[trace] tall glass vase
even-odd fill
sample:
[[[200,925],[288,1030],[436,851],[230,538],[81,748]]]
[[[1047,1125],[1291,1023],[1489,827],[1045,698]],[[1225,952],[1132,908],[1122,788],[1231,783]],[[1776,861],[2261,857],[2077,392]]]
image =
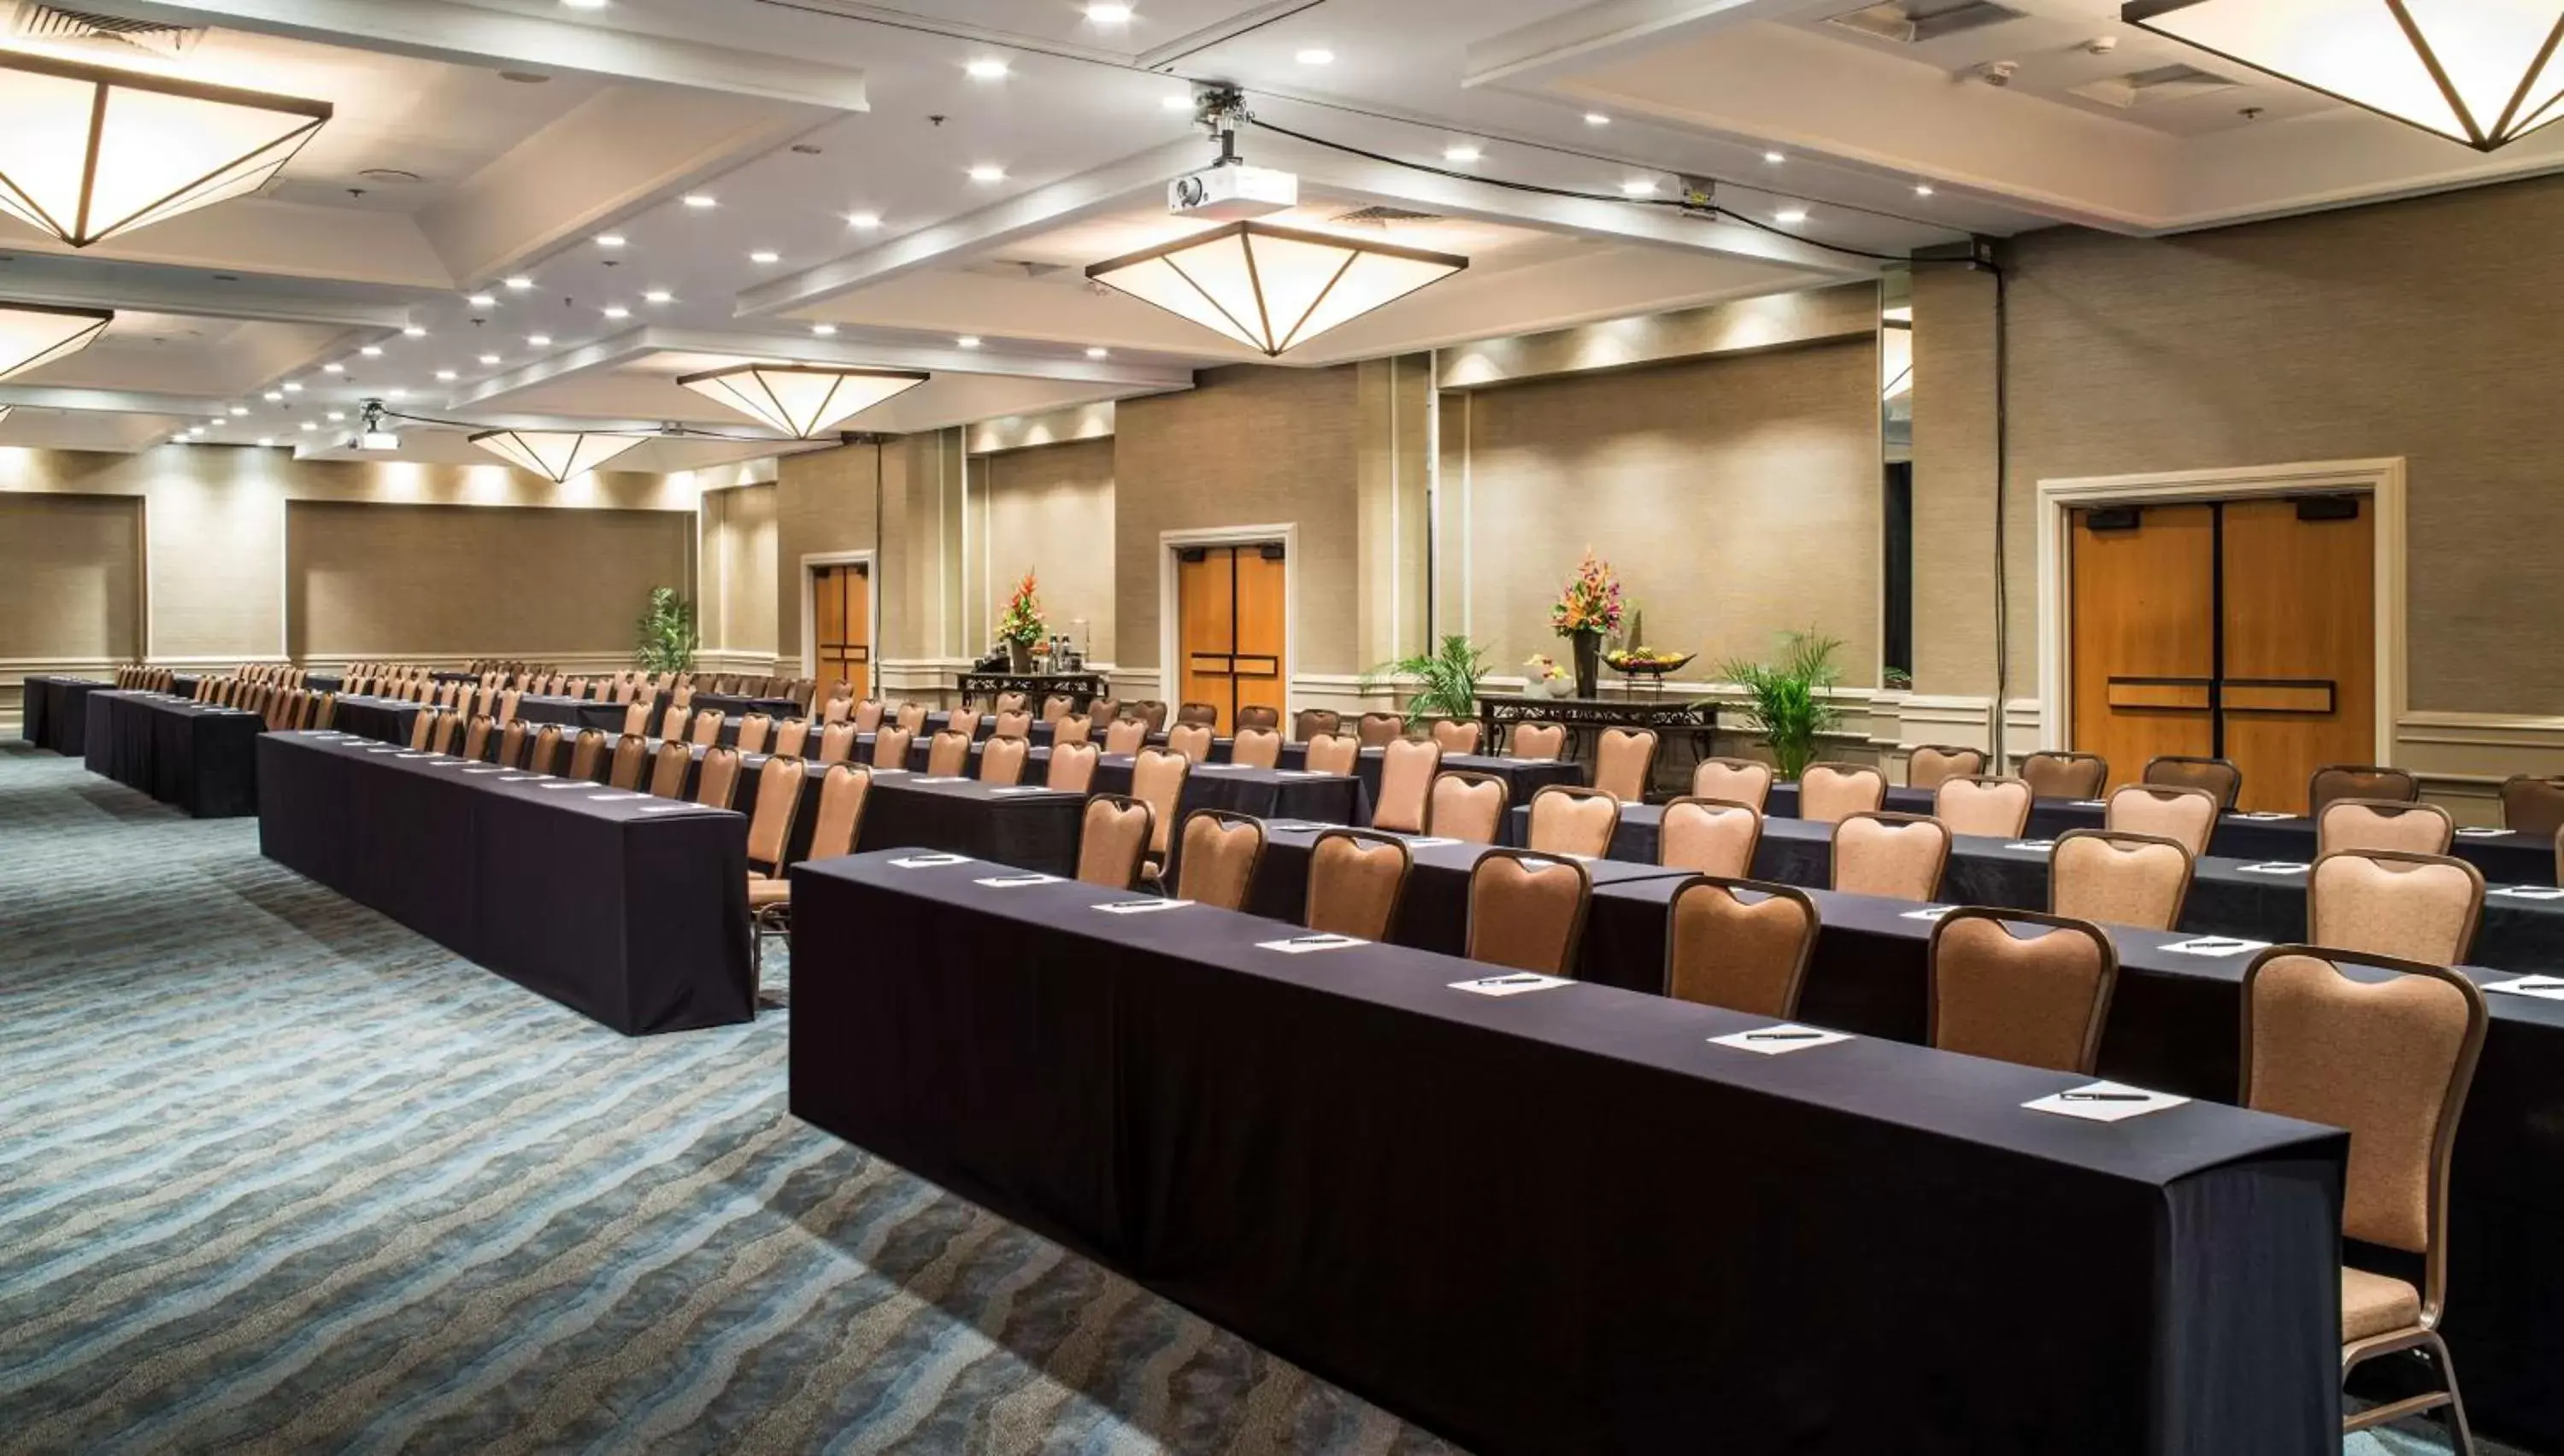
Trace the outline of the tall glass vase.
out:
[[[1018,639],[1008,639],[1007,643],[1010,673],[1018,676],[1031,674],[1032,669],[1032,643]]]
[[[1592,699],[1597,696],[1603,634],[1593,630],[1580,630],[1571,634],[1577,698]]]

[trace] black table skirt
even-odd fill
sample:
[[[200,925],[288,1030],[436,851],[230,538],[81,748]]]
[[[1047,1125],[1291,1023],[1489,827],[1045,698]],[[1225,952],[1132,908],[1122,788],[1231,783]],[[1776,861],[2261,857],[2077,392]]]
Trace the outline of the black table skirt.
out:
[[[89,694],[85,726],[85,762],[89,770],[127,785],[200,818],[245,816],[259,811],[256,746],[265,727],[256,714],[207,706],[139,691],[102,691]]]
[[[333,706],[332,727],[340,731],[357,734],[384,743],[405,745],[409,742],[418,715],[429,710],[425,706],[409,701],[370,697],[341,697]]]
[[[22,684],[22,739],[39,748],[67,755],[85,753],[86,743],[87,700],[92,693],[110,688],[109,683],[50,674],[26,677]]]
[[[1389,937],[1392,943],[1453,955],[1466,953],[1470,873],[1488,850],[1484,846],[1436,841],[1433,837],[1399,836],[1410,841],[1410,876]],[[1318,831],[1268,828],[1266,847],[1247,906],[1255,914],[1276,920],[1304,921],[1310,856]],[[1585,862],[1596,888],[1636,880],[1682,878],[1682,872],[1608,859]]]
[[[2453,842],[2451,853],[2477,866],[2492,885],[2554,886],[2557,882],[2557,856],[2553,840],[2508,832],[2497,834],[2459,833]],[[2266,818],[2230,814],[2222,816],[2210,839],[2210,855],[2244,861],[2304,861],[2315,857],[2315,828],[2312,820],[2302,816]],[[2028,833],[2030,838],[2052,839],[2073,828],[2104,828],[2105,808],[2100,802],[2040,798],[2033,802]],[[1935,798],[1930,790],[1892,785],[1883,806],[1892,812],[1932,813]],[[1799,784],[1786,781],[1774,784],[1766,809],[1773,816],[1798,817]]]
[[[737,814],[685,809],[565,782],[478,769],[333,733],[270,733],[261,738],[261,846],[266,856],[418,932],[502,975],[629,1036],[752,1020],[755,994],[748,955],[745,817]]]
[[[792,1112],[1097,1258],[1309,1369],[1480,1452],[2210,1453],[2338,1453],[2336,1249],[2343,1137],[2330,1131],[2201,1104],[2106,1129],[2019,1109],[2078,1079],[1870,1039],[1772,1060],[1703,1045],[1755,1020],[1585,985],[1495,1000],[1446,988],[1485,967],[1392,945],[1285,957],[1251,948],[1291,926],[1199,908],[1125,919],[1091,910],[1111,893],[1071,884],[989,891],[977,865],[906,872],[862,856],[796,868]]]

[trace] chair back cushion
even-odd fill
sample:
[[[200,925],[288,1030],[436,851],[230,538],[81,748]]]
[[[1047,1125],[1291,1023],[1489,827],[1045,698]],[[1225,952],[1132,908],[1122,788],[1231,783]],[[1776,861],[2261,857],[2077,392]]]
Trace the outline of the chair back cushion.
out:
[[[1936,898],[1951,846],[1950,830],[1939,821],[1923,816],[1871,812],[1851,815],[1836,822],[1832,836],[1831,888],[1840,893],[1863,894],[1912,901],[1929,901]]]
[[[1558,759],[1565,751],[1567,730],[1562,725],[1526,722],[1515,725],[1510,735],[1509,750],[1511,756],[1527,759]]]
[[[1706,758],[1695,769],[1691,793],[1693,797],[1744,805],[1760,812],[1764,811],[1775,775],[1771,765],[1753,760],[1730,758]]]
[[[768,737],[773,726],[773,719],[765,713],[757,712],[744,715],[735,744],[744,754],[766,751]]]
[[[927,773],[936,776],[956,776],[963,774],[969,765],[972,736],[966,732],[948,729],[934,733],[930,740]]]
[[[1971,777],[1985,774],[1986,755],[1976,748],[1935,745],[1921,745],[1912,750],[1908,762],[1908,785],[1921,788],[1935,788],[1953,777]]]
[[[853,853],[858,840],[862,815],[872,782],[869,770],[861,766],[841,763],[830,766],[823,780],[808,856],[812,860],[839,857]]]
[[[1496,965],[1554,975],[1572,975],[1591,893],[1590,873],[1575,861],[1531,856],[1508,850],[1493,850],[1481,857],[1471,871],[1467,957]]]
[[[1144,719],[1118,719],[1106,728],[1105,751],[1119,755],[1134,755],[1147,745],[1149,729]]]
[[[1470,755],[1478,753],[1484,727],[1477,721],[1439,720],[1430,725],[1432,740],[1447,754]]]
[[[1726,803],[1693,795],[1671,801],[1663,809],[1659,830],[1659,864],[1723,879],[1749,878],[1762,831],[1762,815],[1753,807],[1740,803]]]
[[[873,767],[905,770],[913,735],[909,729],[896,727],[885,727],[876,731],[871,760]]]
[[[1088,716],[1072,714],[1055,721],[1053,732],[1053,745],[1090,742],[1092,721]]]
[[[735,803],[742,767],[740,754],[736,748],[713,746],[706,748],[697,775],[696,803],[727,809]]]
[[[1024,736],[1009,736],[991,737],[981,748],[978,775],[982,782],[1002,786],[1011,786],[1019,783],[1029,754],[1029,742]]]
[[[1323,733],[1307,740],[1305,767],[1307,772],[1346,775],[1354,773],[1360,758],[1360,741],[1349,734]]]
[[[1372,823],[1377,829],[1419,834],[1426,826],[1432,781],[1438,769],[1442,749],[1435,743],[1424,739],[1397,738],[1385,745],[1380,787],[1376,796]]]
[[[2149,760],[2141,776],[2144,784],[2202,788],[2215,796],[2221,810],[2233,808],[2239,795],[2242,776],[2240,768],[2231,761],[2221,758],[2180,755],[2161,755]]]
[[[2401,801],[2336,798],[2325,804],[2316,814],[2317,855],[2346,851],[2390,850],[2431,855],[2447,855],[2454,838],[2453,816],[2437,805]]]
[[[1132,796],[1148,804],[1155,816],[1154,837],[1150,847],[1153,854],[1166,855],[1173,834],[1182,789],[1190,766],[1189,760],[1177,753],[1155,749],[1144,749],[1138,756],[1132,772]]]
[[[2500,791],[2504,827],[2516,832],[2551,839],[2564,831],[2564,778],[2521,774],[2504,781]]]
[[[2319,857],[2308,877],[2309,936],[2315,943],[2327,947],[2435,965],[2457,965],[2465,959],[2480,917],[2485,891],[2482,873],[2470,863],[2444,856],[2406,852],[2337,850]]]
[[[1806,968],[1820,923],[1813,900],[1794,887],[1743,880],[1705,877],[1685,882],[1675,893],[1669,913],[1665,993],[1674,998],[1759,1015],[1787,1018],[1796,1015]]]
[[[693,756],[685,743],[679,740],[663,740],[654,760],[648,792],[661,798],[677,799],[683,797],[686,780],[694,764]]]
[[[2018,913],[1969,908],[1953,912],[1935,927],[1929,953],[1931,1042],[1942,1049],[2063,1072],[2090,1073],[2116,974],[2115,951],[2098,927]]]
[[[1432,781],[1425,828],[1431,835],[1479,844],[1496,844],[1501,838],[1510,801],[1507,781],[1492,775],[1445,770]]]
[[[1201,722],[1180,722],[1168,730],[1168,749],[1197,763],[1209,761],[1215,736],[1212,728]]]
[[[1854,814],[1875,812],[1883,806],[1886,788],[1884,774],[1872,766],[1818,761],[1808,765],[1801,776],[1800,817],[1811,822],[1834,823]]]
[[[2219,801],[2211,791],[2193,786],[2165,786],[2140,784],[2123,786],[2108,797],[2103,824],[2111,831],[2152,835],[2172,839],[2184,846],[2196,858],[2205,854],[2220,813]]]
[[[1626,803],[1642,803],[1649,781],[1658,745],[1657,735],[1649,729],[1605,728],[1597,745],[1593,786]]]
[[[1120,795],[1098,794],[1090,798],[1084,815],[1076,877],[1080,882],[1128,891],[1138,883],[1140,868],[1153,835],[1152,812],[1147,804]]]
[[[1177,895],[1181,899],[1232,911],[1244,911],[1265,840],[1262,824],[1255,819],[1205,810],[1190,814],[1184,824]]]
[[[1310,709],[1301,711],[1294,716],[1293,734],[1295,739],[1307,742],[1318,736],[1336,733],[1341,726],[1341,715],[1332,710]]]
[[[1369,940],[1384,940],[1389,933],[1411,863],[1408,849],[1398,840],[1363,831],[1338,829],[1322,833],[1311,847],[1306,922],[1311,931],[1343,935]]]
[[[2377,765],[2335,764],[2317,768],[2309,779],[2307,814],[2319,817],[2327,804],[2335,800],[2349,798],[2377,801],[2414,802],[2420,798],[2419,778],[2405,769]]]
[[[2026,830],[2034,798],[2030,785],[2023,779],[1986,776],[1952,776],[1943,778],[1935,789],[1934,815],[1955,834],[2017,840]]]
[[[1598,789],[1579,789],[1564,785],[1548,785],[1535,792],[1529,805],[1528,846],[1537,853],[1601,858],[1606,856],[1618,824],[1620,808],[1618,799]]]
[[[1090,742],[1055,743],[1050,752],[1045,778],[1045,786],[1053,789],[1074,792],[1086,792],[1090,787],[1100,750]]]
[[[1231,760],[1236,765],[1271,769],[1278,767],[1283,744],[1281,734],[1269,728],[1242,727],[1232,739]]]
[[[811,723],[807,719],[797,717],[784,720],[776,728],[770,750],[775,753],[797,756],[803,754]]]
[[[2021,762],[2020,776],[2030,783],[2035,797],[2080,800],[2097,798],[2105,785],[2109,768],[2105,759],[2089,754],[2042,750],[2026,755]]]
[[[1367,712],[1361,716],[1357,726],[1357,735],[1362,748],[1385,746],[1402,736],[1404,729],[1404,719],[1397,714],[1375,712]]]
[[[2050,854],[2050,914],[2101,924],[2168,932],[2175,928],[2194,872],[2193,857],[2182,843],[2165,837],[2078,828],[2060,836]]]
[[[748,859],[778,870],[786,853],[805,781],[802,762],[798,758],[778,754],[767,758],[757,771],[755,797],[748,831]]]

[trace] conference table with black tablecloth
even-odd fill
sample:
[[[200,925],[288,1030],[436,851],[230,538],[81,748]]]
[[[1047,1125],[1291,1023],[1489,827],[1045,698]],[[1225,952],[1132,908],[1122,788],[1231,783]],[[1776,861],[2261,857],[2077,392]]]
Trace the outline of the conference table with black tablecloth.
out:
[[[2179,927],[2185,931],[2286,942],[2307,936],[2306,885],[2311,868],[2304,860],[2241,860],[2212,855],[2199,859]],[[2492,886],[2468,959],[2485,967],[2524,971],[2564,970],[2564,891],[2549,885]],[[1941,892],[1950,903],[2040,910],[2048,904],[2048,842],[1956,836]],[[1753,877],[1808,887],[1830,885],[1830,825],[1791,818],[1766,817]],[[1608,857],[1643,863],[1656,861],[1660,805],[1625,805]],[[1516,834],[1524,833],[1527,819],[1517,819]]]
[[[2024,1108],[2083,1079],[1864,1038],[1769,1057],[1710,1042],[1768,1021],[1588,984],[1495,997],[1452,988],[1489,967],[1393,944],[1282,953],[1295,925],[1197,907],[1124,916],[1097,908],[1131,898],[1069,881],[996,889],[990,864],[898,869],[899,851],[796,866],[791,1112],[1096,1258],[1325,1378],[1480,1452],[1524,1452],[2191,1453],[2338,1453],[2338,1235],[2344,1135],[2201,1102],[2106,1126]]]
[[[139,790],[199,818],[234,817],[257,813],[259,802],[255,745],[265,729],[259,715],[143,691],[98,691],[87,696],[84,754],[88,770]]]
[[[1471,874],[1490,847],[1437,837],[1400,835],[1410,849],[1410,874],[1389,938],[1394,943],[1455,955],[1464,953],[1467,945],[1468,899]],[[1254,913],[1276,919],[1301,921],[1305,911],[1311,851],[1323,828],[1288,820],[1267,824],[1265,853],[1257,871],[1248,906]],[[1637,879],[1679,879],[1684,872],[1643,864],[1604,859],[1581,861],[1596,888]]]
[[[1315,773],[1295,768],[1265,769],[1215,761],[1191,765],[1178,801],[1178,819],[1197,810],[1210,809],[1261,818],[1288,817],[1338,824],[1368,823],[1370,802],[1357,776]],[[1136,758],[1126,754],[1099,754],[1090,787],[1097,791],[1129,795]],[[1022,781],[1037,784],[1047,773],[1050,748],[1030,746]],[[906,763],[921,773],[928,767],[933,744],[924,737],[911,741]],[[854,758],[869,762],[876,738],[873,733],[857,734]],[[972,743],[967,773],[975,776],[986,739]]]
[[[737,814],[404,749],[336,731],[268,733],[260,740],[261,848],[268,857],[544,996],[630,1035],[746,1022],[753,1017],[755,990],[749,965],[745,817]]]
[[[33,675],[22,679],[22,739],[36,747],[67,755],[85,753],[86,744],[87,700],[92,693],[112,689],[110,684],[95,680],[57,675]]]
[[[237,677],[237,673],[172,673],[172,693],[183,698],[193,698],[201,683]],[[306,673],[300,682],[294,685],[315,693],[338,693],[344,688],[344,679],[338,676],[316,673]]]
[[[341,696],[333,706],[331,727],[341,731],[353,733],[385,743],[407,744],[419,714],[432,711],[424,705],[406,700],[366,696]]]
[[[1041,788],[1031,774],[1022,785],[995,786],[964,777],[936,777],[911,769],[874,769],[855,846],[861,850],[903,845],[999,860],[1046,873],[1074,874],[1087,795]],[[802,791],[788,845],[788,858],[797,860],[809,854],[828,766],[805,758]],[[744,811],[753,808],[757,776],[770,754],[741,754],[742,778],[735,800]],[[685,791],[691,796],[704,751],[703,745],[691,745],[697,767],[689,773]]]
[[[2486,828],[2460,828],[2454,839],[2451,853],[2475,865],[2494,884],[2552,886],[2557,883],[2558,857],[2553,838]],[[2213,856],[2248,861],[2313,859],[2317,848],[2314,822],[2306,816],[2254,812],[2223,814],[2212,834],[2209,849]],[[2026,834],[2034,839],[2052,839],[2074,828],[2104,828],[2106,803],[2100,800],[2068,800],[2042,797],[2034,800]],[[1890,812],[1931,814],[1935,795],[1928,789],[1892,785],[1882,806]],[[1799,810],[1799,786],[1794,780],[1774,783],[1765,808],[1771,816],[1797,818]]]
[[[2491,992],[2489,1033],[2462,1125],[2454,1176],[2450,1338],[2470,1413],[2479,1428],[2513,1436],[2539,1449],[2564,1449],[2564,1385],[2551,1377],[2564,1363],[2564,1304],[2552,1296],[2564,1283],[2564,1002]],[[2240,1098],[2240,976],[2258,944],[2229,942],[2203,954],[2168,948],[2197,940],[2196,935],[2108,927],[2121,966],[2099,1055],[2099,1075],[2131,1084],[2229,1103]],[[1810,889],[1822,925],[1798,1014],[1804,1023],[1918,1043],[1928,1039],[1926,958],[1934,922],[1918,903]],[[1679,877],[1600,884],[1592,902],[1578,974],[1587,981],[1653,993],[1662,991],[1670,905]],[[2463,968],[2479,985],[2516,981],[2518,971]]]

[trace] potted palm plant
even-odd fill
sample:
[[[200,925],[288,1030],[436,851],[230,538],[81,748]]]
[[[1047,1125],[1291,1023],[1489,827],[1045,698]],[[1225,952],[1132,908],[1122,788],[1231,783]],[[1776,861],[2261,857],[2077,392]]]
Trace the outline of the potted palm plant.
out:
[[[681,673],[691,670],[700,640],[694,606],[675,586],[652,587],[645,610],[636,623],[636,665],[651,673]]]
[[[1406,679],[1416,684],[1405,705],[1408,728],[1416,728],[1435,718],[1466,720],[1476,717],[1479,687],[1487,668],[1481,651],[1462,634],[1448,634],[1434,653],[1414,655],[1377,666],[1361,682],[1366,693],[1383,680]]]
[[[1047,636],[1047,628],[1037,593],[1036,573],[1028,568],[1014,588],[998,625],[998,634],[1007,643],[1010,671],[1016,674],[1030,673],[1033,647]]]
[[[1726,664],[1721,673],[1744,688],[1749,697],[1741,711],[1748,728],[1759,732],[1770,747],[1782,778],[1797,779],[1816,755],[1818,737],[1838,726],[1841,715],[1825,698],[1841,675],[1834,660],[1842,642],[1811,629],[1782,633],[1780,658],[1769,665],[1739,658]]]

